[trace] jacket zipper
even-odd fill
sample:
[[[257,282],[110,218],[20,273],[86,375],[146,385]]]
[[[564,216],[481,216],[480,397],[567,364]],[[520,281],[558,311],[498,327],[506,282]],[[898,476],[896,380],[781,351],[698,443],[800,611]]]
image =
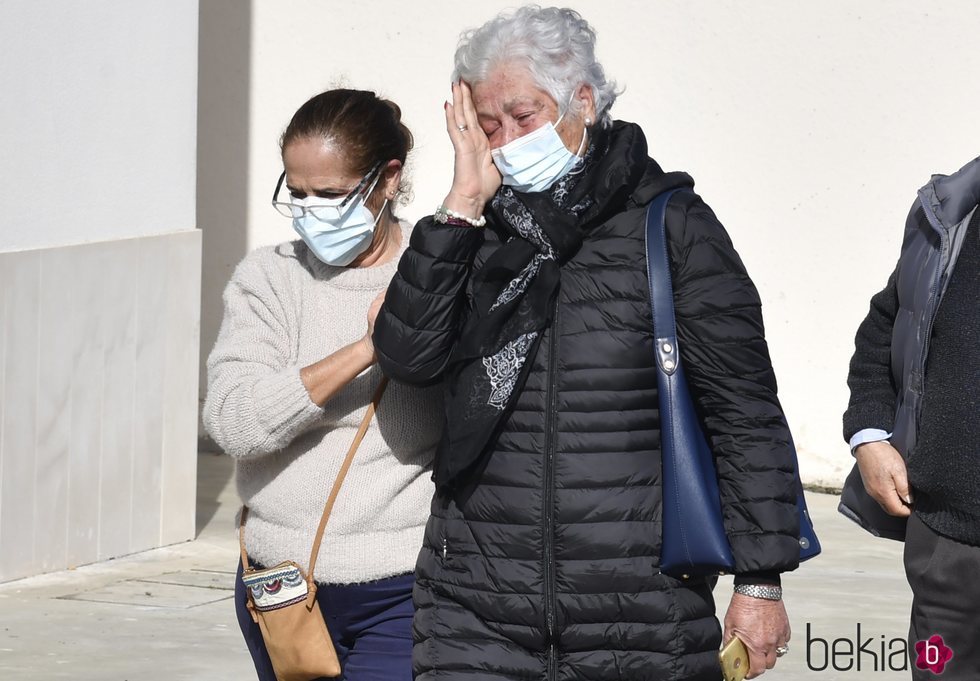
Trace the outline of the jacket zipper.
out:
[[[936,303],[931,310],[930,317],[924,336],[921,354],[918,367],[921,384],[915,387],[920,394],[924,391],[925,371],[932,330],[935,320],[938,315],[940,290],[944,268],[943,264],[947,259],[947,254],[949,247],[949,237],[948,233],[938,220],[929,207],[923,202],[924,212],[930,225],[938,235],[940,239],[940,256],[929,299],[934,299]]]
[[[545,448],[546,452],[543,497],[544,511],[543,515],[544,535],[543,540],[545,605],[548,652],[548,669],[547,678],[552,681],[556,676],[556,641],[555,620],[556,602],[555,585],[554,532],[555,521],[554,516],[554,470],[556,443],[557,391],[556,385],[558,364],[559,302],[556,297],[552,327],[550,331],[549,350],[548,397],[548,409],[546,413],[546,435]]]

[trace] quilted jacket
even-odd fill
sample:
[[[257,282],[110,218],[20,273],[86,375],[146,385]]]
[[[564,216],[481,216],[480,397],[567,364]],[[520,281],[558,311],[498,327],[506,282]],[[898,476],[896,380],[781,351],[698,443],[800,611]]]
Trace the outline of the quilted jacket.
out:
[[[531,679],[684,680],[720,678],[716,654],[722,638],[708,581],[682,582],[660,573],[661,470],[658,401],[644,243],[645,206],[659,193],[674,186],[694,186],[686,173],[665,174],[647,155],[645,139],[637,126],[616,122],[611,134],[629,153],[601,164],[595,192],[620,197],[607,215],[590,225],[582,248],[563,266],[556,316],[541,343],[526,382],[480,476],[465,493],[435,497],[417,567],[414,668],[418,679]],[[710,208],[691,191],[668,207],[667,224],[680,348],[694,397],[716,455],[726,523],[738,573],[795,569],[799,554],[791,445],[764,336],[759,296],[729,238]],[[378,319],[374,340],[382,368],[396,380],[422,384],[440,379],[461,322],[470,311],[467,280],[507,234],[488,205],[488,229],[440,225],[425,217],[416,227]],[[644,164],[632,184],[629,164]]]

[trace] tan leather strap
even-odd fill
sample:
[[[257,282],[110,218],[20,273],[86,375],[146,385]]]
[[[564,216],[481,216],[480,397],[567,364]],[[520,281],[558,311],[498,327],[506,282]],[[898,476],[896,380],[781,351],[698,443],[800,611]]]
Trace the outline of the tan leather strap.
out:
[[[383,376],[368,407],[336,478],[325,505],[313,543],[308,570],[306,577],[310,587],[314,584],[313,575],[320,546],[327,522],[341,487],[352,463],[354,456],[368,429],[383,395],[389,379]],[[247,513],[247,506],[243,506],[241,511],[239,531],[240,537],[240,546],[243,569],[248,570],[249,566],[244,540],[244,526]]]
[[[244,529],[248,507],[243,505],[240,513],[239,534],[242,567],[245,572],[250,569],[244,538]]]
[[[315,535],[310,557],[308,576],[308,582],[312,585],[315,566],[320,546],[327,522],[341,487],[351,465],[355,454],[366,433],[386,388],[388,379],[383,376],[368,407],[357,432],[340,469],[324,508],[317,531]]]

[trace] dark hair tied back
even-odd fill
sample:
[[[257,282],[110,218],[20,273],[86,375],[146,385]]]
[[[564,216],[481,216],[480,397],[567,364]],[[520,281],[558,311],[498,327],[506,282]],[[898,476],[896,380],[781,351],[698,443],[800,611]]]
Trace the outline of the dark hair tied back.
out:
[[[378,163],[396,159],[404,165],[408,154],[414,143],[412,134],[401,121],[401,110],[393,101],[379,98],[374,92],[349,89],[334,89],[316,95],[303,104],[294,114],[280,140],[280,150],[285,149],[292,141],[311,137],[334,141],[352,170],[363,175]]]

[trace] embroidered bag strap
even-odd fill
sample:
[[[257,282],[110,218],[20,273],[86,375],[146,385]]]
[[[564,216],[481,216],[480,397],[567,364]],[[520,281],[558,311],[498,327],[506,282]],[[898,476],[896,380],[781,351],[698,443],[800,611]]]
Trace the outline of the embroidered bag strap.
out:
[[[382,377],[378,386],[362,420],[359,428],[341,466],[325,505],[313,543],[308,571],[306,577],[308,583],[312,586],[314,569],[320,546],[327,522],[341,487],[352,463],[355,454],[366,433],[387,385],[388,377]],[[241,558],[243,570],[250,570],[244,538],[244,528],[248,510],[247,506],[243,505],[240,516],[239,531]]]

